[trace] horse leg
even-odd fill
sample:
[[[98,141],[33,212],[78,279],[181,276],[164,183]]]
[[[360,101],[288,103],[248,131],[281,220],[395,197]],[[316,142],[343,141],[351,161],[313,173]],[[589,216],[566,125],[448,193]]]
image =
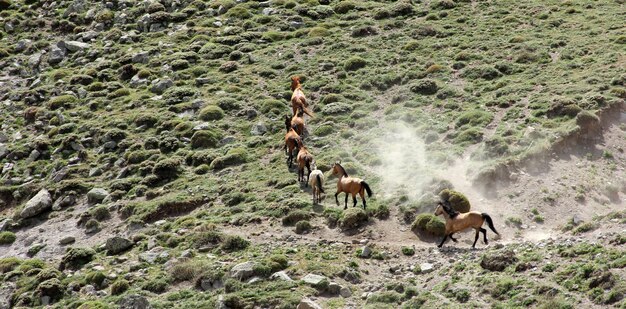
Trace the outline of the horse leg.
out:
[[[451,233],[449,236],[450,239],[456,243],[457,241],[457,239],[455,238],[453,238],[453,234],[455,233]]]
[[[354,194],[352,194],[353,202],[353,207],[356,207],[357,202],[356,195]]]
[[[475,245],[479,237],[479,231],[480,230],[476,229],[475,238],[475,240],[472,246],[472,249],[475,249]]]
[[[347,209],[348,194],[348,192],[346,192],[345,195],[345,205],[344,210]]]
[[[487,246],[488,242],[486,234],[486,229],[482,228],[480,228],[480,232],[482,232],[484,237],[484,242]]]
[[[336,203],[339,207],[338,194],[341,192],[338,192],[340,191],[336,192],[335,196],[336,202]]]
[[[447,234],[445,234],[444,237],[441,242],[438,246],[440,248],[441,248],[449,235]]]

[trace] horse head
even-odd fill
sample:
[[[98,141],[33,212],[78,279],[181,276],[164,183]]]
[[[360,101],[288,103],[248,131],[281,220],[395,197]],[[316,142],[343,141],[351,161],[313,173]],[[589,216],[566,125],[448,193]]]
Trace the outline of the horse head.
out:
[[[291,90],[294,91],[298,88],[300,87],[300,77],[298,76],[292,76],[291,79]]]
[[[444,206],[445,207],[440,201],[437,205],[437,207],[434,214],[437,216],[443,214],[444,210]]]

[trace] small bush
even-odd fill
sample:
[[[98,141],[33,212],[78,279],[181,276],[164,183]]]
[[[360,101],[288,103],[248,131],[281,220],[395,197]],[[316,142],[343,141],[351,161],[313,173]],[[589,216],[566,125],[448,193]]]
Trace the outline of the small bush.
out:
[[[206,121],[221,120],[224,116],[224,112],[219,106],[213,105],[209,105],[202,109],[199,114],[199,118]]]
[[[184,261],[179,263],[178,263],[172,267],[170,273],[172,277],[175,281],[188,281],[192,280],[205,269],[204,263],[197,261]]]
[[[402,249],[401,249],[403,254],[409,256],[411,256],[415,254],[415,252],[414,248],[410,247],[402,247]]]
[[[309,221],[305,220],[301,220],[303,221],[298,221],[296,224],[295,232],[298,234],[303,234],[311,230],[312,228],[312,226]]]
[[[0,232],[0,245],[5,245],[12,244],[16,239],[16,237],[14,233],[7,231],[3,231],[5,232]]]
[[[118,295],[122,294],[130,288],[130,285],[128,281],[123,279],[119,279],[112,284],[110,290],[111,288],[111,295]]]
[[[351,1],[341,1],[334,6],[334,11],[339,14],[344,14],[356,8],[356,6],[355,2]]]
[[[58,96],[51,98],[48,104],[49,109],[54,110],[58,109],[59,108],[68,108],[72,106],[77,100],[77,98],[71,95],[60,95],[62,96]]]
[[[468,199],[461,193],[453,190],[447,189],[443,189],[439,194],[440,198],[444,201],[448,202],[453,209],[462,213],[465,213],[470,211],[471,206]]]
[[[153,279],[148,281],[147,281],[143,284],[141,288],[144,290],[159,294],[165,292],[167,289],[168,284],[166,280],[162,279]]]
[[[156,163],[153,168],[152,173],[156,176],[162,179],[168,179],[177,177],[180,171],[180,167],[181,163],[179,159],[165,159]]]
[[[213,130],[201,130],[195,132],[191,138],[191,142],[192,148],[208,148],[206,147],[212,148],[217,147],[222,136],[217,132]]]
[[[0,261],[0,273],[5,273],[9,272],[13,270],[18,266],[19,266],[21,262],[22,261],[17,258],[13,257],[9,257],[5,258],[1,258]]]
[[[99,221],[102,221],[110,218],[110,213],[107,207],[103,205],[94,208],[89,211],[92,217],[93,218]]]
[[[366,212],[361,208],[357,207],[353,207],[344,211],[341,218],[338,222],[341,228],[346,229],[357,228],[368,222],[368,216]]]
[[[282,218],[282,224],[287,226],[291,226],[295,224],[300,221],[307,220],[311,218],[311,214],[308,212],[303,210],[297,209],[298,210],[293,210],[289,212],[286,216]]]
[[[493,115],[489,112],[480,110],[472,110],[463,113],[459,116],[455,124],[456,128],[458,128],[466,124],[473,127],[478,126],[483,127],[490,123],[493,119]]]
[[[101,286],[101,285],[107,277],[100,271],[95,271],[93,272],[89,272],[85,277],[85,283],[87,284],[91,284],[97,287]]]
[[[66,253],[63,257],[61,261],[61,270],[66,268],[71,269],[79,269],[85,264],[89,263],[93,257],[97,253],[93,249],[87,248],[69,248]]]
[[[415,93],[426,95],[431,95],[437,93],[438,89],[438,87],[435,81],[428,79],[423,79],[410,86],[410,90]]]
[[[227,252],[241,251],[242,250],[246,249],[250,244],[250,242],[240,236],[236,235],[227,235],[223,240],[222,242],[221,249]]]
[[[226,167],[245,163],[248,159],[247,153],[245,149],[241,148],[234,148],[230,150],[225,156],[218,157],[213,160],[209,166],[213,169],[221,169]]]
[[[418,215],[412,224],[411,228],[413,232],[417,233],[420,232],[429,234],[435,236],[444,236],[445,232],[445,223],[435,215],[428,213],[423,213]]]
[[[362,58],[357,56],[354,56],[350,58],[344,63],[344,69],[347,71],[354,71],[362,68],[366,66],[367,65],[367,61],[366,60]]]

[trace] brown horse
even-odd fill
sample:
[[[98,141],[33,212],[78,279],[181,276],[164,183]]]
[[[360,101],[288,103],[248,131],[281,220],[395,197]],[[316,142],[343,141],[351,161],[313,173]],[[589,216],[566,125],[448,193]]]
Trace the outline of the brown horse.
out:
[[[305,122],[303,117],[304,113],[303,107],[299,107],[296,115],[293,116],[291,120],[291,125],[297,133],[301,136],[303,135],[304,130],[305,126]]]
[[[283,148],[288,156],[288,161],[289,168],[291,168],[294,156],[293,154],[295,149],[299,146],[297,145],[297,141],[300,137],[296,131],[295,131],[291,125],[291,120],[289,116],[286,116],[285,120],[285,124],[287,132],[285,135],[285,144]]]
[[[298,108],[302,108],[304,113],[305,113],[313,118],[312,112],[308,108],[308,104],[300,83],[300,79],[298,76],[294,76],[290,79],[292,80],[291,85],[291,89],[293,92],[291,99],[292,108],[294,117],[297,114]]]
[[[470,228],[474,228],[476,232],[475,235],[475,239],[472,248],[474,248],[479,237],[479,233],[482,232],[484,237],[484,243],[488,244],[486,233],[486,229],[482,228],[483,223],[486,221],[489,227],[495,234],[500,235],[496,230],[493,224],[491,217],[486,213],[481,213],[476,211],[472,211],[465,213],[460,213],[452,208],[443,204],[444,203],[439,202],[434,215],[443,215],[445,219],[445,235],[438,247],[442,247],[447,238],[450,237],[455,243],[457,240],[451,236],[457,232]]]
[[[297,160],[299,169],[298,171],[298,181],[304,181],[306,186],[308,186],[308,180],[311,173],[311,165],[314,159],[312,155],[304,145],[301,138],[296,139],[298,150]],[[304,178],[305,177],[304,170],[305,166],[309,172],[306,175],[307,179],[306,182]]]
[[[351,194],[353,199],[353,207],[355,207],[357,203],[356,194],[358,193],[362,200],[364,210],[366,207],[366,201],[364,196],[364,192],[367,191],[368,197],[371,197],[372,192],[369,186],[366,182],[361,179],[357,178],[349,177],[347,173],[344,168],[340,165],[340,161],[333,164],[332,168],[332,174],[338,177],[339,179],[337,183],[337,191],[335,195],[336,202],[339,206],[338,196],[341,192],[345,192],[345,205],[344,209],[347,209],[348,194]]]

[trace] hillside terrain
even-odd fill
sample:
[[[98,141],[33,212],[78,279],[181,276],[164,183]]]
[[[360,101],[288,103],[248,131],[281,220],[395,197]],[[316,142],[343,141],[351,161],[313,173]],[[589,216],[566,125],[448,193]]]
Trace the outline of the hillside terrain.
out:
[[[0,0],[0,308],[320,308],[626,308],[626,202],[626,5],[623,0],[583,1],[501,1],[211,0],[124,0],[98,1]],[[325,175],[325,200],[313,204],[310,187],[297,181],[297,168],[286,166],[285,116],[292,116],[290,77],[299,76],[311,110],[302,140]],[[439,199],[448,199],[491,216],[500,235],[487,231],[488,245],[480,239],[473,250],[474,231],[455,234],[459,240],[437,248],[444,232],[443,218],[432,215]],[[336,179],[329,170],[339,160],[349,175],[365,179],[374,192],[363,210],[361,199],[344,211],[342,193],[335,204]]]

